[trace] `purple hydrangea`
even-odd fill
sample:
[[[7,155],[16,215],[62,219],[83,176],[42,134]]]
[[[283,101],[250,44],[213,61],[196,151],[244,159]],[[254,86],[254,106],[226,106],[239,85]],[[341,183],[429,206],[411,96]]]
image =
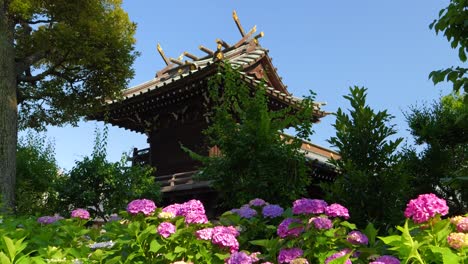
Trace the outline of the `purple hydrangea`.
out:
[[[284,210],[281,206],[273,204],[274,205],[267,205],[263,207],[262,212],[263,216],[266,218],[273,218],[281,216],[283,214]]]
[[[293,223],[297,223],[301,224],[301,221],[298,219],[291,218],[287,218],[282,221],[278,227],[277,232],[278,235],[282,238],[289,236],[297,237],[303,232],[304,228],[301,226],[290,228],[288,227]]]
[[[74,210],[71,212],[71,216],[72,218],[76,218],[85,219],[86,220],[90,218],[90,214],[87,210],[79,208]]]
[[[157,228],[158,233],[165,238],[169,237],[172,234],[176,232],[176,226],[169,222],[162,222]]]
[[[314,199],[301,198],[293,202],[293,213],[296,214],[322,214],[327,206],[327,204],[324,200]]]
[[[43,224],[51,224],[65,218],[58,215],[53,215],[55,216],[43,216],[38,218],[37,221],[38,223]]]
[[[253,257],[249,255],[244,252],[235,252],[231,254],[231,255],[226,261],[227,264],[251,264],[257,261],[258,261],[258,259],[252,258]]]
[[[344,219],[348,219],[349,217],[349,213],[347,208],[339,204],[335,203],[328,206],[325,209],[325,214],[330,217],[343,217]]]
[[[257,211],[251,208],[247,205],[245,205],[238,209],[236,209],[230,210],[233,212],[244,218],[250,219],[256,215],[257,215]]]
[[[263,199],[258,198],[251,200],[249,203],[250,206],[255,206],[259,207],[263,206],[267,204]]]
[[[412,218],[415,223],[422,223],[427,221],[431,218],[435,216],[436,214],[445,215],[448,213],[448,207],[445,200],[437,197],[437,196],[431,193],[432,194],[423,194],[418,196],[418,198],[412,200],[408,203],[404,214],[406,218]]]
[[[325,264],[326,264],[330,263],[332,260],[340,258],[352,252],[351,251],[350,249],[344,249],[332,255],[327,258],[326,257]],[[348,264],[352,264],[351,259],[350,261],[349,258],[343,263]]]
[[[303,250],[299,248],[292,248],[288,249],[281,249],[278,256],[278,262],[281,263],[289,263],[293,261],[294,259],[298,258],[303,255]]]
[[[375,261],[368,263],[371,264],[400,264],[400,261],[396,258],[392,256],[391,256],[386,255],[378,257]]]
[[[135,215],[139,213],[143,213],[146,217],[150,215],[155,211],[156,207],[155,203],[151,200],[145,199],[138,199],[130,202],[127,206],[127,212],[131,214]]]
[[[367,245],[368,243],[368,239],[366,235],[359,231],[351,231],[347,236],[347,241],[351,243],[351,244],[360,245]]]
[[[314,227],[317,229],[331,229],[333,226],[333,224],[331,220],[326,217],[322,216],[324,217],[314,217],[309,220],[309,223],[313,223]]]

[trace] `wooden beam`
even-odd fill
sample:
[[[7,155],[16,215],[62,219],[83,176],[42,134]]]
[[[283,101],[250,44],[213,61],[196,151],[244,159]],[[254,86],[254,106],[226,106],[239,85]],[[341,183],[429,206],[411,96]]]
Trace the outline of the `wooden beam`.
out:
[[[255,26],[248,32],[250,33],[248,33],[244,36],[243,37],[241,40],[234,45],[235,48],[239,47],[241,45],[249,39],[256,31],[256,26]]]
[[[181,61],[177,59],[171,58],[170,57],[170,61],[176,64],[180,65],[184,65],[185,64]]]
[[[157,43],[157,49],[160,55],[166,64],[167,65],[171,64],[170,63],[168,59],[165,55],[161,46],[160,43]]]
[[[239,19],[235,10],[233,12],[233,18],[240,32],[240,33],[242,36],[243,37],[245,36],[245,32],[240,23]]]
[[[200,50],[208,54],[213,56],[214,55],[214,51],[205,47],[201,45],[199,47]]]
[[[200,59],[196,56],[187,52],[184,52],[184,55],[189,58],[193,60],[198,60]]]
[[[220,44],[225,48],[229,48],[230,46],[229,44],[224,41],[220,39],[216,39],[216,43]]]

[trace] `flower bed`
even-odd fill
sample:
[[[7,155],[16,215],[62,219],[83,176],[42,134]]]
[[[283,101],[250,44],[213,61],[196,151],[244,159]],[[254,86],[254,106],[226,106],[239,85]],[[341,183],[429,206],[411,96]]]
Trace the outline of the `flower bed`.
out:
[[[396,227],[397,231],[389,236],[379,237],[371,224],[363,230],[358,230],[355,225],[347,221],[351,214],[343,205],[329,204],[323,200],[302,198],[294,202],[291,208],[284,208],[256,198],[248,204],[225,213],[214,223],[208,221],[201,201],[191,200],[182,204],[174,204],[160,209],[150,200],[135,200],[128,204],[127,211],[99,228],[90,227],[89,214],[85,209],[73,210],[69,219],[58,216],[46,216],[35,219],[3,219],[0,224],[0,263],[229,263],[233,264],[266,263],[356,263],[389,264],[404,263],[466,263],[468,247],[468,217],[464,216],[442,219],[449,212],[444,200],[432,194],[424,194],[409,202],[405,212],[406,220],[404,225]]]

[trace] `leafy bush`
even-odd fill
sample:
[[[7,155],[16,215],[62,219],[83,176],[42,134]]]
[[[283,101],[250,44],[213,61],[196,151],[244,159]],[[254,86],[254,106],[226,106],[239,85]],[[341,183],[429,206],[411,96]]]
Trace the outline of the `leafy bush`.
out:
[[[45,136],[31,132],[26,137],[20,138],[17,148],[17,165],[16,174],[17,178],[15,196],[16,194],[16,213],[24,215],[37,215],[53,213],[56,207],[56,197],[57,193],[53,187],[53,183],[58,179],[59,169],[55,159],[54,147],[52,143],[47,141]]]
[[[61,178],[57,185],[62,212],[67,211],[71,208],[88,208],[93,216],[98,216],[106,220],[109,215],[116,212],[123,207],[131,200],[138,198],[145,197],[158,201],[160,198],[160,188],[154,179],[152,167],[130,166],[126,166],[126,156],[124,155],[120,162],[110,162],[106,160],[106,131],[105,129],[102,139],[100,134],[96,132],[96,137],[94,149],[91,157],[86,157],[82,160],[77,162],[68,174]]]
[[[312,133],[311,127],[312,123],[313,103],[311,97],[304,99],[298,109],[287,108],[270,112],[264,84],[253,87],[249,87],[242,79],[238,70],[233,69],[227,62],[209,82],[209,93],[213,112],[211,117],[212,122],[205,132],[209,139],[209,145],[219,147],[222,155],[214,157],[204,157],[191,153],[193,157],[203,163],[201,170],[203,179],[212,180],[212,185],[220,194],[224,208],[230,208],[238,206],[256,197],[266,199],[272,202],[285,205],[304,194],[310,181],[307,171],[306,158],[300,150],[301,140],[297,138],[281,137],[278,133],[289,127],[295,128],[299,137],[306,138]]]

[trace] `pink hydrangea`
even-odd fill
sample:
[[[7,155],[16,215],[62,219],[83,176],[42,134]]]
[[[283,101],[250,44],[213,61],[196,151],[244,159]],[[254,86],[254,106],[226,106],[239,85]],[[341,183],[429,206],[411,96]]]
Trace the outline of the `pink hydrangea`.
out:
[[[460,232],[468,232],[468,217],[463,217],[465,218],[460,219],[457,224],[456,227],[457,227],[457,231]]]
[[[293,213],[296,214],[322,214],[327,206],[327,204],[324,200],[314,199],[301,198],[293,202]]]
[[[71,212],[71,216],[72,218],[76,218],[85,219],[86,220],[90,218],[90,214],[87,210],[79,208],[74,210]]]
[[[366,235],[359,231],[351,231],[347,236],[347,241],[351,243],[351,244],[360,245],[367,245],[368,243],[368,239]]]
[[[199,230],[195,232],[195,234],[198,239],[207,240],[211,240],[213,233],[213,228],[205,228],[200,230]]]
[[[301,221],[297,219],[291,218],[287,218],[282,221],[278,227],[277,232],[278,235],[282,238],[289,236],[297,237],[303,232],[304,228],[301,226],[290,228],[288,227],[293,223],[297,223],[301,224]]]
[[[239,247],[239,244],[236,238],[233,234],[225,232],[213,232],[212,239],[212,243],[223,247],[229,248],[231,253],[238,251]]]
[[[400,264],[400,261],[396,258],[392,256],[391,256],[386,255],[378,257],[375,261],[368,263],[371,264]]]
[[[448,213],[448,207],[445,200],[439,198],[435,195],[431,193],[432,194],[423,194],[418,196],[418,198],[412,200],[408,203],[404,214],[406,218],[412,218],[415,223],[422,223],[427,221],[431,218],[435,216],[436,214],[445,215]]]
[[[278,217],[282,215],[284,211],[284,209],[278,205],[273,204],[271,205],[267,205],[263,207],[262,212],[263,216],[266,218],[273,218]]]
[[[449,246],[455,249],[466,248],[468,248],[468,234],[462,233],[451,233],[447,238],[447,239]]]
[[[325,264],[326,264],[330,263],[332,260],[340,258],[352,252],[351,251],[350,249],[344,249],[334,254],[327,258],[326,257]],[[350,261],[349,258],[343,263],[348,264],[352,264],[351,259]]]
[[[313,223],[315,228],[318,229],[331,229],[333,226],[332,221],[326,217],[314,217],[309,220],[309,223]]]
[[[281,249],[278,256],[278,262],[281,263],[289,263],[293,261],[294,259],[298,258],[303,255],[303,250],[299,248],[292,248],[288,249]]]
[[[231,255],[226,261],[227,264],[251,264],[257,261],[259,260],[252,257],[252,256],[247,254],[244,252],[235,252],[231,254]]]
[[[258,198],[251,200],[249,203],[250,206],[256,206],[258,207],[263,206],[267,204],[263,199]]]
[[[138,199],[130,202],[127,206],[127,212],[131,214],[135,215],[139,213],[143,213],[146,217],[150,215],[155,211],[156,207],[155,203],[151,200],[145,199]]]
[[[180,215],[180,211],[182,206],[181,204],[175,203],[176,204],[172,204],[163,208],[162,211],[163,212],[171,213],[175,216],[179,216]]]
[[[169,237],[172,234],[176,232],[176,228],[175,225],[169,222],[162,222],[157,228],[158,233],[165,238]]]
[[[190,201],[183,203],[180,207],[180,209],[177,215],[181,215],[185,217],[185,223],[189,224],[194,223],[199,224],[203,224],[208,222],[208,219],[205,213],[205,210],[203,204],[198,200],[190,200]]]
[[[335,203],[328,206],[325,209],[325,214],[330,217],[343,217],[344,219],[348,219],[349,217],[349,213],[347,208],[339,204]]]

